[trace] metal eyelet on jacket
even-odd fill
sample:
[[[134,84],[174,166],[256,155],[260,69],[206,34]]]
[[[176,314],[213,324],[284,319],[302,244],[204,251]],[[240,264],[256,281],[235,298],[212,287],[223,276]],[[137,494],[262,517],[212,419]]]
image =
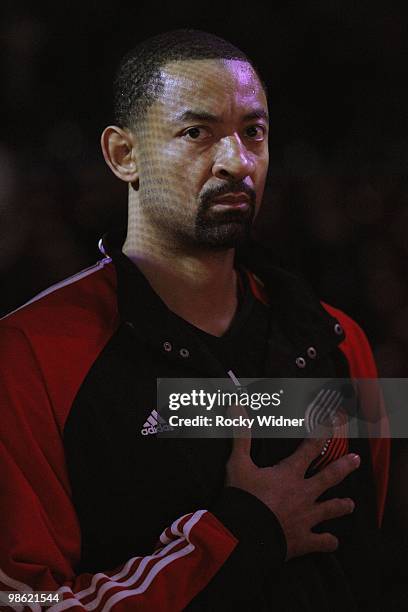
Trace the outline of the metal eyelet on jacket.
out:
[[[300,368],[304,368],[306,366],[306,362],[304,358],[302,357],[297,357],[295,361],[297,367]]]
[[[167,341],[163,343],[163,347],[166,352],[168,352],[172,351],[172,344],[169,342]]]
[[[317,351],[315,347],[311,346],[306,350],[307,354],[310,359],[315,359],[317,355]]]
[[[334,330],[337,335],[341,335],[343,334],[343,330],[342,326],[338,323],[337,322],[334,326]]]
[[[183,358],[187,358],[189,357],[189,353],[188,349],[184,348],[183,348],[181,349],[180,349],[179,353]]]

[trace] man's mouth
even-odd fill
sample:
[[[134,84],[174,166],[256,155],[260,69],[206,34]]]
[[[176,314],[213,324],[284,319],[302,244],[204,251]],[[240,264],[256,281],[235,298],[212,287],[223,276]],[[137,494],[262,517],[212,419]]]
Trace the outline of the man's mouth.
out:
[[[216,211],[228,210],[240,210],[245,211],[249,209],[250,205],[250,200],[249,196],[245,193],[235,193],[225,194],[213,199],[212,202],[211,208]]]

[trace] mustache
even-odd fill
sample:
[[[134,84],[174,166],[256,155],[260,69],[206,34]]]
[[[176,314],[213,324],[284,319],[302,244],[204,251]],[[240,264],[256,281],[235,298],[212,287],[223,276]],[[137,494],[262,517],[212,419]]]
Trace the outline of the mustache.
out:
[[[203,193],[200,198],[200,207],[206,208],[210,206],[213,199],[223,195],[234,193],[245,193],[249,198],[249,203],[251,207],[255,207],[256,196],[256,192],[250,187],[242,181],[232,181],[216,187],[209,188],[205,193]]]

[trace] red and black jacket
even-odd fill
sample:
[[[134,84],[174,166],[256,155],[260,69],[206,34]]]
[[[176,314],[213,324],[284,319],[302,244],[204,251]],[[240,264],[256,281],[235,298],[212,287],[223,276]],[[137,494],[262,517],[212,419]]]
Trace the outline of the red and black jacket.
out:
[[[120,252],[44,292],[0,322],[1,490],[0,590],[59,590],[65,599],[52,610],[181,610],[190,605],[192,609],[283,609],[292,596],[297,610],[324,609],[330,588],[334,594],[330,609],[359,597],[345,592],[355,588],[351,575],[362,558],[367,565],[385,502],[389,457],[389,440],[381,438],[353,442],[364,459],[358,476],[349,478],[333,495],[358,496],[356,513],[339,525],[339,533],[348,545],[337,555],[311,555],[285,563],[286,545],[278,520],[259,500],[241,490],[224,487],[224,467],[230,451],[229,440],[173,440],[139,434],[155,405],[157,377],[226,377],[220,366],[164,305],[135,266]],[[320,304],[296,278],[264,265],[252,265],[249,279],[256,299],[269,301],[274,324],[269,344],[270,376],[295,376],[373,378],[377,375],[371,351],[362,330],[342,312]],[[259,442],[255,458],[260,465],[271,465],[291,450],[268,441]],[[306,348],[313,346],[318,354],[309,360]],[[361,411],[372,409],[363,403],[374,398],[362,398]],[[305,359],[305,367],[298,369],[299,355]]]

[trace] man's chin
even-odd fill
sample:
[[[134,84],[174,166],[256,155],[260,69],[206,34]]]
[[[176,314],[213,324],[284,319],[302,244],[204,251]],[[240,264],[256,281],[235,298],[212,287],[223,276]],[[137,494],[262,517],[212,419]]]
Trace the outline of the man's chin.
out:
[[[222,250],[240,247],[248,243],[251,233],[251,224],[233,223],[228,223],[210,227],[196,227],[196,245],[212,249]]]

